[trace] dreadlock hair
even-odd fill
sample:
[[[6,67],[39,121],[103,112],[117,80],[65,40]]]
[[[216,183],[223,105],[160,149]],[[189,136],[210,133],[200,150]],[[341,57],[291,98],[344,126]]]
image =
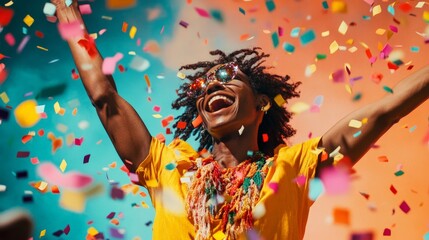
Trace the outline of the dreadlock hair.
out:
[[[291,98],[299,96],[299,92],[295,91],[301,82],[291,83],[287,82],[290,78],[288,75],[284,76],[264,72],[271,67],[262,66],[269,54],[265,54],[260,48],[253,48],[251,49],[243,49],[232,52],[228,55],[220,50],[211,51],[210,54],[219,57],[215,60],[211,61],[203,61],[183,66],[178,70],[194,70],[193,75],[187,75],[186,78],[190,81],[181,85],[177,91],[178,97],[172,104],[173,109],[179,109],[184,107],[184,113],[176,117],[176,121],[173,126],[176,130],[174,137],[186,140],[192,135],[199,141],[200,145],[198,151],[205,149],[211,150],[213,146],[213,140],[211,136],[207,131],[203,129],[202,124],[198,126],[194,127],[191,123],[198,115],[196,104],[197,98],[188,95],[190,85],[197,79],[203,76],[213,67],[217,65],[232,62],[237,63],[240,70],[249,78],[251,86],[256,93],[267,95],[271,100],[272,104],[271,108],[267,111],[258,129],[258,142],[259,150],[271,157],[274,153],[274,148],[280,144],[284,143],[284,138],[288,138],[297,132],[290,126],[289,121],[293,115],[285,108],[274,103],[274,98],[279,95],[286,101]],[[188,124],[183,128],[177,128],[179,122],[184,122]],[[268,139],[264,141],[263,134],[267,134]]]

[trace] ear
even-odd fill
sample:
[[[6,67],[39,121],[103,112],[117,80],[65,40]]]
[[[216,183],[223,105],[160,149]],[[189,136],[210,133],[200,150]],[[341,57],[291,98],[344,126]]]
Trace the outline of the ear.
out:
[[[267,95],[263,94],[259,94],[257,98],[257,107],[259,111],[263,111],[266,112],[270,109],[271,105],[271,101],[269,97]]]

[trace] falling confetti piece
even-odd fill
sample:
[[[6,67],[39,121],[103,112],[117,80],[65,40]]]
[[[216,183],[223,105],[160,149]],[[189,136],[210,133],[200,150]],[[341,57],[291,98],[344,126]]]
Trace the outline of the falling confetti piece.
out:
[[[344,208],[338,208],[338,207],[333,209],[334,223],[337,224],[342,224],[349,225],[350,223],[350,213],[348,209]]]
[[[300,38],[300,43],[304,46],[310,43],[315,40],[316,36],[314,30],[310,29],[309,30],[302,34]]]
[[[411,209],[408,204],[404,201],[399,205],[401,206],[399,206],[402,211],[407,214],[410,210]]]
[[[79,6],[79,10],[83,15],[92,14],[92,10],[90,4],[82,4],[80,5]]]
[[[9,24],[12,19],[14,14],[14,10],[9,8],[0,7],[0,26],[5,27]]]
[[[123,58],[123,54],[121,53],[116,53],[115,56],[111,57],[106,57],[103,62],[102,65],[102,70],[103,74],[109,75],[113,74],[116,67],[117,62],[121,60]]]
[[[34,100],[26,100],[18,105],[15,109],[14,111],[15,119],[19,126],[23,127],[24,128],[28,128],[33,126],[38,123],[40,119],[40,115],[36,110],[37,102]]]

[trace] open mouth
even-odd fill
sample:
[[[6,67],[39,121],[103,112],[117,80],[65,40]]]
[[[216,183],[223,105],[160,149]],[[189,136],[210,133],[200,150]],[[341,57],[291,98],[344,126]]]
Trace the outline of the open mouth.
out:
[[[234,99],[232,99],[229,97],[222,95],[216,95],[210,99],[207,105],[207,109],[205,109],[209,112],[215,112],[221,109],[226,108],[230,106],[234,103]]]

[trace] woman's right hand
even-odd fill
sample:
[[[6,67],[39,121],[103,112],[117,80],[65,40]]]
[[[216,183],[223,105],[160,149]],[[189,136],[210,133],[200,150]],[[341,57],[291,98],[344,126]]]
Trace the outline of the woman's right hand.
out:
[[[55,5],[56,9],[56,15],[59,21],[60,22],[67,23],[72,22],[77,20],[81,20],[80,12],[79,12],[77,0],[72,0],[72,4],[69,6],[66,5],[65,0],[51,0],[51,3]]]

